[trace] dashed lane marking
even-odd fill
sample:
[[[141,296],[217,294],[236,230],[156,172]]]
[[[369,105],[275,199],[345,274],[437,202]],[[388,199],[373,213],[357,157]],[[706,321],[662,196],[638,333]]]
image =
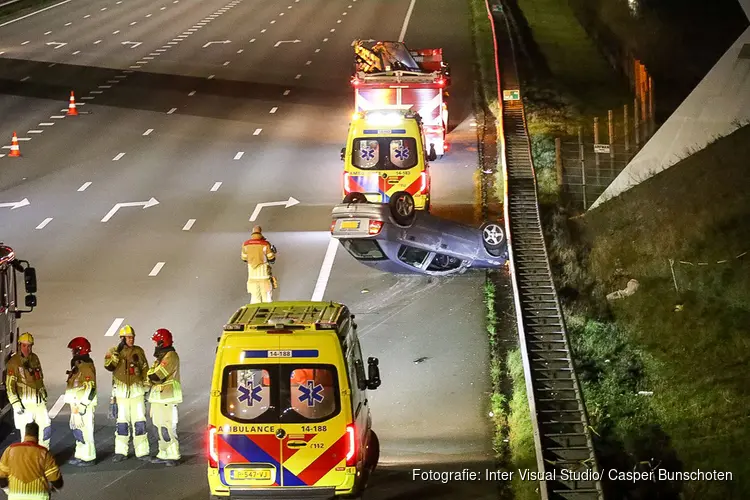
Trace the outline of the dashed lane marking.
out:
[[[101,89],[109,89],[113,86],[109,85],[99,85],[98,88]]]
[[[152,133],[154,129],[150,128],[151,129],[148,129],[141,135],[146,136],[147,136],[151,134]]]
[[[292,90],[288,89],[284,91],[283,94],[285,96],[289,95],[291,91]]]
[[[342,23],[342,21],[340,18],[338,21],[337,19],[337,24],[338,24]]]
[[[137,22],[137,21],[134,21],[132,22],[128,25],[133,26],[138,23]]]
[[[315,48],[317,49],[313,52],[317,53],[320,52],[321,49],[320,48]]]
[[[30,134],[39,134],[43,133],[43,130],[30,130],[26,132]]]
[[[214,79],[215,75],[210,75],[206,78],[208,79],[211,80],[209,79]]]
[[[94,44],[98,44],[102,42],[101,38],[100,40],[96,40],[96,41],[92,43]]]
[[[27,76],[23,78],[19,81],[24,82],[30,79],[31,77],[29,76]]]
[[[323,41],[324,42],[328,42],[329,39],[328,38],[324,38]]]
[[[164,262],[157,262],[157,263],[152,269],[148,276],[151,277],[157,276],[166,263]]]
[[[48,31],[44,33],[44,35],[48,35],[52,33],[52,31]]]
[[[262,130],[262,128],[257,128],[253,133],[253,135],[257,136],[258,134],[259,136]]]
[[[115,334],[118,330],[120,326],[124,321],[125,318],[115,318],[115,319],[112,323],[107,331],[106,330],[105,336],[114,336]]]
[[[268,30],[264,28],[264,29],[261,30],[261,33],[264,33]]]
[[[230,61],[225,61],[223,64],[223,66],[228,66],[230,63]]]
[[[214,184],[210,190],[212,192],[216,192],[221,187],[222,183],[223,182],[218,181],[214,183]]]
[[[87,181],[79,187],[77,191],[80,192],[82,192],[86,190],[92,183],[91,181]]]
[[[72,55],[76,55],[80,53],[80,50],[76,50],[78,51],[74,51],[72,54]]]
[[[195,223],[196,219],[189,219],[185,224],[182,229],[184,231],[189,231]]]
[[[330,30],[331,33],[335,32],[335,28],[333,28],[331,29]]]
[[[278,107],[272,107],[269,112],[269,114],[275,114],[278,109]]]
[[[53,119],[61,119],[65,118],[65,115],[51,115],[50,118]]]
[[[253,37],[250,41],[249,39],[249,43],[253,43],[257,40],[254,38]]]
[[[42,122],[37,125],[39,126],[53,126],[54,124],[54,122]]]
[[[62,409],[65,403],[64,398],[64,394],[59,396],[52,408],[50,409],[49,414],[50,419],[54,419],[59,413]]]
[[[22,42],[21,44],[22,46],[27,44],[31,42],[27,40],[27,41]]]
[[[86,19],[91,17],[91,15],[87,15],[89,14],[86,15],[82,18]]]
[[[301,74],[297,74],[295,77],[296,80],[300,79],[302,76]]]
[[[234,160],[239,160],[244,154],[244,152],[242,151],[239,152],[235,154],[237,155],[234,156]]]
[[[50,217],[49,218],[45,218],[35,229],[40,230],[42,229],[54,219]]]
[[[122,153],[118,153],[112,160],[113,161],[117,161],[121,159],[125,154],[124,152],[120,152]]]
[[[188,96],[192,96],[195,95],[196,91],[195,90],[191,91],[188,95]]]
[[[72,22],[69,22],[65,24],[66,27],[72,25]]]
[[[312,61],[311,60],[307,60],[309,61],[306,61],[305,65],[311,65]]]
[[[168,114],[172,114],[178,109],[176,108],[172,108],[166,113]]]
[[[89,94],[101,94],[104,92],[100,90],[93,90],[89,92],[91,93]]]
[[[121,30],[117,30],[111,33],[114,35],[115,35],[119,33],[120,31]]]

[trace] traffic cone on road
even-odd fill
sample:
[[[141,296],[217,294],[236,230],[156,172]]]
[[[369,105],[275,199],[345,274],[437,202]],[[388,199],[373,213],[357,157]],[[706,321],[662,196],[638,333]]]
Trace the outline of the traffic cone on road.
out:
[[[21,156],[19,146],[17,135],[15,131],[14,132],[12,137],[12,141],[10,150],[9,157],[19,157]]]
[[[67,115],[70,116],[77,116],[78,114],[76,107],[74,96],[74,92],[72,90],[70,94],[69,105]]]

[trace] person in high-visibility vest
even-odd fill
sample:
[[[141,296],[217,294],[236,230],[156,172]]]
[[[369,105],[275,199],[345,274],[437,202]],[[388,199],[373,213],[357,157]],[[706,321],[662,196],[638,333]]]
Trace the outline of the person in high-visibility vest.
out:
[[[151,387],[149,395],[150,411],[153,424],[156,428],[159,441],[159,451],[151,463],[160,463],[169,466],[177,465],[181,458],[177,433],[178,414],[177,405],[182,402],[182,392],[180,380],[180,362],[179,357],[173,345],[173,336],[169,330],[161,328],[155,331],[152,337],[155,347],[154,355],[156,359],[148,373],[148,381]]]
[[[7,363],[6,388],[8,399],[14,411],[14,419],[15,427],[20,431],[22,441],[27,423],[36,422],[42,430],[42,437],[40,444],[49,450],[52,428],[46,405],[47,399],[47,392],[44,384],[43,373],[40,360],[36,354],[32,352],[34,339],[31,333],[25,332],[18,337],[19,350],[11,356]]]
[[[275,247],[266,240],[262,233],[262,228],[259,226],[253,226],[251,237],[242,244],[241,259],[247,263],[248,271],[247,291],[251,296],[250,304],[272,302],[272,290],[275,288],[276,280],[272,275],[271,266],[275,261],[276,257],[276,252]]]
[[[38,444],[39,426],[35,421],[25,425],[23,442],[14,443],[7,447],[0,458],[0,486],[8,496],[8,500],[50,500],[50,486],[55,489],[61,489],[64,483],[63,478],[54,458],[48,449]]]
[[[69,404],[71,409],[70,424],[76,443],[74,456],[68,463],[79,466],[90,466],[96,464],[96,450],[94,440],[94,413],[98,401],[96,387],[96,372],[94,363],[90,356],[91,348],[90,342],[85,337],[76,337],[69,342],[68,347],[72,351],[71,368],[68,372],[67,386],[64,398],[65,403]]]
[[[119,462],[127,458],[130,438],[132,434],[134,452],[136,457],[142,460],[150,460],[150,451],[147,430],[146,411],[144,398],[148,367],[146,356],[142,348],[134,344],[135,336],[135,330],[129,325],[125,325],[120,329],[119,334],[121,341],[117,346],[110,349],[105,356],[105,368],[113,373],[112,382],[112,398],[110,402],[110,417],[116,419],[115,445],[115,454],[112,461]]]

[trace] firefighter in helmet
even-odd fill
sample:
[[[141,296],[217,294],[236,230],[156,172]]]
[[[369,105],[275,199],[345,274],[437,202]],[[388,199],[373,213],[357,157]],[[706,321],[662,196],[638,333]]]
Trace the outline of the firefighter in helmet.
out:
[[[178,411],[176,406],[182,402],[182,393],[180,379],[180,362],[179,357],[173,345],[172,333],[168,329],[160,328],[151,336],[155,346],[154,355],[156,359],[148,373],[148,382],[151,386],[149,398],[151,418],[158,434],[159,452],[151,463],[161,463],[171,467],[177,464],[181,458],[177,433]]]
[[[19,350],[9,358],[7,363],[6,388],[9,401],[14,411],[14,421],[16,427],[20,432],[23,441],[27,422],[36,422],[42,430],[42,438],[38,443],[48,449],[51,436],[51,423],[46,405],[47,399],[47,392],[44,384],[42,367],[39,358],[32,350],[34,339],[31,333],[25,332],[18,337]]]
[[[145,396],[145,389],[148,364],[145,353],[142,348],[134,344],[135,336],[135,330],[129,325],[125,325],[119,330],[120,344],[108,350],[105,356],[105,368],[112,373],[112,398],[110,402],[110,417],[116,419],[115,450],[113,461],[119,462],[128,457],[129,441],[132,434],[134,452],[136,457],[143,460],[149,460],[149,444],[146,425]]]
[[[248,264],[248,273],[247,290],[251,297],[251,304],[272,302],[272,291],[276,286],[276,278],[272,276],[271,269],[271,264],[275,263],[276,255],[276,249],[263,237],[261,226],[253,226],[251,237],[242,244],[241,259]]]
[[[74,458],[69,460],[70,465],[87,466],[94,465],[96,461],[96,450],[94,442],[94,413],[98,400],[96,390],[96,371],[93,361],[90,356],[91,348],[90,342],[85,337],[76,337],[69,342],[68,347],[72,352],[71,369],[67,371],[67,386],[64,398],[65,403],[69,404],[71,409],[70,426],[76,442]]]

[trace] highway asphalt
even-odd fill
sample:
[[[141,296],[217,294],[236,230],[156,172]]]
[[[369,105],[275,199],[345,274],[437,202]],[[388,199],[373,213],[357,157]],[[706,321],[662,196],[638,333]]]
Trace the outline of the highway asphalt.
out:
[[[383,385],[371,393],[373,425],[381,440],[381,466],[372,481],[369,498],[495,498],[496,484],[487,481],[442,483],[412,479],[412,469],[433,470],[491,469],[491,434],[488,418],[488,352],[481,290],[484,274],[471,274],[442,280],[381,274],[363,266],[330,242],[330,209],[340,198],[342,164],[339,158],[354,100],[349,80],[353,38],[404,39],[412,47],[443,47],[454,74],[450,105],[453,152],[433,165],[433,212],[477,224],[476,136],[471,118],[472,58],[467,5],[449,0],[163,0],[74,0],[15,22],[0,22],[0,143],[8,145],[13,131],[18,131],[22,158],[0,157],[0,204],[28,200],[30,204],[14,209],[0,206],[0,238],[38,269],[39,308],[22,319],[22,331],[32,330],[45,372],[54,417],[52,448],[61,462],[71,456],[73,441],[67,425],[69,410],[55,404],[63,391],[71,337],[82,335],[90,339],[99,369],[100,398],[96,435],[100,464],[85,470],[63,465],[67,485],[54,499],[80,498],[188,500],[208,497],[204,452],[207,396],[216,338],[230,313],[246,302],[244,265],[238,256],[253,223],[248,220],[259,202],[289,202],[261,209],[256,221],[280,251],[274,271],[280,281],[277,300],[329,299],[347,303],[357,316],[365,356],[380,357]],[[180,406],[179,433],[185,463],[171,470],[132,460],[111,464],[114,425],[105,417],[110,385],[101,362],[106,349],[114,344],[119,318],[136,328],[136,342],[152,353],[151,331],[162,326],[172,330],[181,360],[185,403]],[[74,90],[80,116],[65,117],[70,90]],[[125,206],[110,214],[117,203],[142,202],[141,206]]]

